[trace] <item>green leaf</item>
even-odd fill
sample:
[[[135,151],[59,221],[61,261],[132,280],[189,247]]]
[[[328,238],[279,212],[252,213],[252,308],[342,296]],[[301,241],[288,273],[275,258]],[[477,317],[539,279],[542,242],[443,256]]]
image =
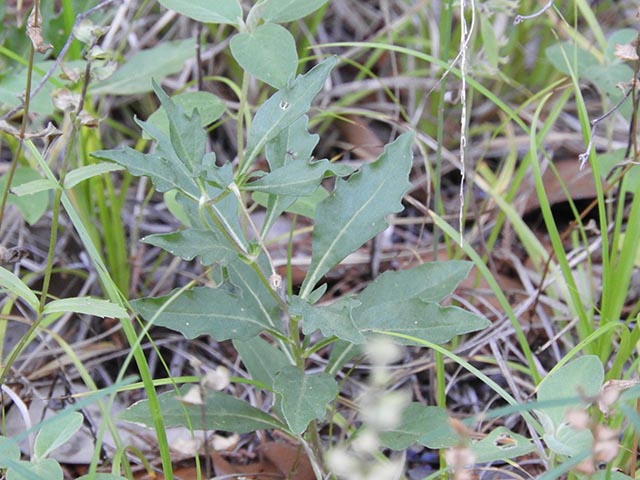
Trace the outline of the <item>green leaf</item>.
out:
[[[119,318],[128,317],[127,311],[120,306],[115,304],[108,300],[85,297],[73,297],[50,301],[46,305],[43,314],[48,315],[56,313],[62,313],[73,312],[101,317],[110,317]]]
[[[162,416],[165,426],[187,426],[187,415],[193,428],[199,430],[220,430],[228,432],[245,433],[260,430],[278,429],[287,432],[287,427],[276,419],[244,402],[219,391],[207,391],[204,399],[205,405],[187,405],[181,402],[175,392],[171,391],[158,396]],[[119,416],[123,420],[144,425],[152,428],[154,424],[147,400],[142,400],[133,405]],[[190,386],[183,386],[180,390],[180,395],[185,395]]]
[[[123,170],[122,166],[111,164],[113,163],[99,163],[97,164],[89,165],[77,168],[67,173],[64,180],[64,189],[70,189],[85,180],[104,173]]]
[[[231,38],[230,45],[232,55],[244,70],[261,80],[277,89],[285,88],[296,72],[298,60],[294,37],[288,31],[279,25],[273,24],[259,25],[254,31],[237,34]]]
[[[49,118],[56,112],[52,100],[55,90],[64,86],[58,79],[63,72],[60,65],[56,66],[56,62],[51,60],[34,63],[33,68],[22,68],[16,61],[4,63],[0,77],[0,110],[4,112],[10,108],[22,105],[22,98],[16,93],[23,92],[27,79],[27,69],[31,77],[32,85],[40,84],[46,72],[53,70],[50,80],[44,83],[42,89],[29,101],[29,112],[38,115],[39,120]],[[85,60],[64,61],[64,70],[84,69],[86,64]],[[48,41],[52,41],[50,37],[45,37]],[[43,3],[42,8],[48,8]],[[3,44],[9,48],[7,42]],[[0,2],[1,5],[8,2]],[[42,18],[52,19],[45,16]]]
[[[133,176],[148,176],[152,181],[156,189],[161,192],[165,192],[177,188],[197,198],[200,194],[198,186],[188,172],[183,168],[176,167],[176,162],[169,159],[157,152],[146,154],[141,153],[129,147],[121,147],[121,149],[115,150],[106,150],[98,151],[91,153],[94,157],[115,162],[125,167]]]
[[[120,95],[130,95],[148,92],[152,91],[151,79],[161,80],[167,76],[180,71],[185,61],[195,55],[195,45],[192,39],[173,41],[162,41],[155,47],[138,52],[134,55],[109,78],[90,87],[90,93],[94,95],[103,95],[107,94]]]
[[[577,429],[567,423],[563,423],[558,425],[552,430],[545,431],[542,437],[545,443],[551,451],[558,455],[569,456],[575,456],[591,452],[594,439],[592,432],[588,429]]]
[[[481,440],[473,443],[471,447],[476,455],[475,463],[485,463],[514,458],[525,455],[535,450],[536,448],[532,441],[521,435],[512,432],[504,427],[498,427]]]
[[[328,0],[270,0],[267,4],[261,15],[265,22],[282,23],[290,22],[304,17],[322,7]]]
[[[152,86],[163,107],[167,113],[169,121],[169,135],[171,146],[177,157],[186,167],[189,172],[193,175],[199,174],[201,169],[200,167],[205,153],[206,135],[201,125],[197,110],[193,110],[190,116],[168,96],[160,87],[156,82],[152,80]]]
[[[221,117],[224,112],[226,107],[223,101],[213,94],[209,92],[184,92],[170,98],[187,113],[192,112],[196,110],[200,119],[200,126],[205,127],[211,124]],[[167,110],[162,106],[148,117],[147,122],[167,134],[170,132],[169,125],[169,120],[167,116]],[[145,131],[143,137],[149,138]]]
[[[633,69],[627,65],[618,63],[611,65],[600,65],[587,67],[582,74],[582,78],[591,82],[603,92],[604,92],[616,101],[622,98],[623,92],[618,85],[629,81],[629,78],[633,78]]]
[[[459,437],[451,427],[446,410],[440,407],[426,406],[414,401],[403,410],[400,424],[394,428],[380,433],[380,440],[383,446],[398,451],[403,450],[416,443],[421,439],[427,439],[429,448],[446,448],[454,445],[459,442]]]
[[[50,190],[53,190],[59,187],[58,183],[52,180],[43,178],[38,178],[40,179],[30,181],[17,186],[11,188],[12,193],[19,197],[36,194],[42,192],[46,192]]]
[[[332,348],[325,370],[329,374],[335,374],[341,370],[347,363],[357,356],[364,353],[362,346],[356,345],[350,342],[339,339],[332,343]]]
[[[40,219],[47,209],[49,204],[49,195],[47,191],[40,190],[31,194],[18,196],[9,192],[8,199],[8,203],[15,205],[20,211],[27,222],[32,225]],[[13,190],[24,184],[42,179],[38,172],[32,169],[24,167],[19,167],[15,170],[11,185]],[[7,175],[3,175],[0,179],[0,193],[4,192],[8,179]]]
[[[77,478],[77,480],[127,480],[126,478],[115,474],[103,473],[98,472],[92,475],[88,474]]]
[[[329,196],[328,192],[323,187],[319,187],[310,195],[300,197],[296,199],[294,197],[294,202],[289,205],[284,206],[283,211],[307,217],[312,219],[315,218],[315,214],[318,204],[324,200]],[[254,192],[252,195],[252,199],[261,206],[270,207],[270,199],[272,196],[259,192]],[[278,200],[290,198],[291,197],[277,197]],[[280,212],[273,217],[276,218],[283,212]]]
[[[392,143],[386,146],[384,152],[377,161],[362,167],[361,171],[351,176],[348,181],[339,179],[333,193],[324,201],[318,205],[312,243],[312,261],[302,286],[300,296],[305,299],[323,275],[344,258],[386,228],[388,215],[402,210],[401,198],[411,185],[408,179],[413,157],[411,148],[414,135],[405,133]]]
[[[209,199],[217,199],[215,203],[206,208],[205,213],[204,224],[201,215],[198,201],[181,193],[176,196],[176,203],[183,211],[185,217],[189,220],[189,224],[198,229],[206,229],[217,228],[217,224],[214,220],[214,213],[216,214],[225,232],[231,236],[235,244],[246,253],[248,246],[248,242],[245,237],[245,232],[241,223],[242,218],[239,211],[240,207],[237,198],[231,194],[224,195],[224,192],[211,184],[205,184],[206,192]],[[216,230],[215,235],[224,235],[221,231]]]
[[[621,44],[619,45],[630,43],[634,41],[638,34],[637,30],[629,28],[625,28],[612,32],[607,39],[607,45],[605,51],[605,61],[612,63],[617,63],[621,61],[615,55],[616,45]]]
[[[311,159],[313,151],[319,142],[319,135],[309,133],[308,128],[309,116],[303,115],[288,127],[284,129],[274,138],[267,143],[265,147],[265,155],[269,164],[270,170],[273,171],[293,161],[303,161]]]
[[[20,448],[18,442],[12,439],[5,436],[0,436],[0,468],[7,468],[7,463],[5,463],[7,460],[12,461],[17,461],[21,458],[21,453]]]
[[[8,270],[0,266],[0,288],[11,293],[24,300],[34,311],[38,311],[39,299],[27,285],[17,276]]]
[[[290,313],[303,317],[302,327],[303,333],[310,335],[319,329],[325,337],[330,337],[334,336],[355,344],[361,344],[365,342],[365,338],[359,330],[351,315],[352,309],[361,303],[346,297],[332,304],[325,306],[313,306],[295,295],[290,302]]]
[[[275,391],[282,396],[282,410],[290,430],[295,434],[302,434],[306,429],[310,421],[324,417],[329,403],[333,401],[338,393],[338,387],[333,377],[325,373],[313,374],[307,374],[294,366],[288,366],[276,375],[276,379],[273,386]]]
[[[276,293],[260,279],[254,268],[260,269],[264,277],[264,272],[269,271],[269,263],[263,254],[252,266],[240,260],[231,264],[227,268],[230,282],[242,292],[243,301],[252,306],[259,312],[259,317],[264,324],[268,324],[273,329],[279,331],[281,323],[280,316],[280,307],[278,302]]]
[[[586,355],[570,362],[545,377],[538,388],[537,398],[538,402],[577,398],[592,398],[598,394],[604,381],[604,371],[602,363],[596,355]],[[573,408],[581,408],[585,406],[583,402],[576,400],[576,404],[541,409],[551,422],[552,428],[556,428],[564,422],[567,411]]]
[[[284,88],[276,93],[265,102],[257,111],[249,131],[246,152],[247,158],[253,158],[265,145],[302,116],[310,109],[312,99],[318,94],[327,78],[337,61],[336,57],[330,57],[304,75],[298,76],[289,87]]]
[[[361,332],[366,333],[376,330],[400,333],[434,343],[445,343],[455,336],[486,328],[490,324],[487,320],[457,307],[442,307],[432,302],[424,302],[416,298],[406,300],[378,303],[371,307],[365,304],[353,309],[352,314],[354,321]],[[394,341],[409,345],[421,345],[417,342],[394,337]]]
[[[161,234],[155,234],[144,237],[142,241],[149,244],[157,246],[165,250],[186,260],[191,260],[195,257],[199,255],[201,264],[205,266],[215,264],[226,265],[231,261],[237,257],[237,251],[225,239],[221,238],[212,231],[203,229],[187,229],[185,230]]]
[[[52,459],[46,459],[37,463],[25,461],[18,462],[21,468],[19,472],[17,469],[11,468],[6,472],[6,480],[63,480],[63,472],[58,462]]]
[[[36,438],[34,446],[34,452],[35,460],[39,461],[45,458],[55,449],[63,445],[82,427],[84,419],[83,415],[78,412],[60,412],[49,422],[41,428]]]
[[[277,373],[290,364],[283,352],[260,337],[255,337],[246,341],[234,340],[233,344],[252,379],[261,383],[269,389],[273,388],[274,381]]]
[[[319,135],[308,133],[308,123],[309,119],[307,115],[302,115],[299,119],[283,130],[273,139],[266,144],[265,153],[271,172],[283,167],[288,164],[295,161],[305,161],[312,158],[312,153],[319,140]],[[309,204],[300,198],[294,198],[276,195],[262,196],[258,195],[255,201],[261,202],[260,198],[264,198],[263,203],[267,210],[261,231],[262,238],[266,236],[280,215],[285,211],[302,214],[306,216],[313,216],[317,202],[310,208],[304,208]],[[299,213],[302,209],[306,213]],[[327,192],[322,189],[326,196]],[[316,189],[314,193],[320,191]]]
[[[446,261],[425,263],[404,271],[388,271],[379,276],[357,297],[363,305],[372,306],[379,303],[408,300],[415,298],[425,302],[437,302],[452,294],[460,282],[467,277],[472,267],[472,263],[465,261],[450,260]]]
[[[165,8],[173,10],[183,15],[203,23],[221,23],[226,24],[239,25],[242,18],[242,8],[237,0],[158,0]]]
[[[577,68],[577,75],[581,78],[583,73],[588,67],[600,65],[597,58],[589,52],[577,46],[572,41],[564,41],[555,44],[549,47],[545,51],[545,55],[555,68],[560,72],[566,75],[571,75],[571,69]],[[567,59],[571,63],[567,65]]]
[[[301,161],[297,161],[291,162],[259,179],[249,184],[245,187],[247,190],[256,191],[277,195],[294,196],[302,196],[309,195],[315,191],[319,186],[321,181],[327,176],[327,173],[338,176],[345,176],[353,173],[353,168],[346,165],[334,164],[325,159],[313,162]]]
[[[274,300],[268,304],[268,298],[253,291],[246,292],[241,289],[241,294],[235,295],[220,287],[216,288],[200,287],[186,291],[170,302],[172,296],[139,299],[131,302],[134,309],[148,321],[154,321],[155,325],[166,327],[181,333],[187,338],[195,338],[201,335],[209,335],[219,341],[230,339],[250,339],[266,329],[273,327],[277,312],[277,305]]]
[[[189,215],[183,205],[177,199],[179,195],[182,195],[179,190],[173,189],[168,191],[163,194],[163,200],[171,214],[185,226],[188,227],[192,227],[193,225],[189,216]]]

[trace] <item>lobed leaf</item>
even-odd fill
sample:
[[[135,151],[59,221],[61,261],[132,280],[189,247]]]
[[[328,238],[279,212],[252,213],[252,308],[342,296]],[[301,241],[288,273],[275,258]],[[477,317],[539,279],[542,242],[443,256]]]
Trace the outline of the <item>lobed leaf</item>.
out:
[[[196,256],[200,257],[200,261],[202,265],[206,266],[214,264],[226,265],[231,261],[237,257],[237,252],[230,243],[210,230],[192,228],[175,232],[160,234],[155,234],[147,236],[142,239],[143,242],[162,248],[172,254],[180,257],[186,260],[191,260]]]
[[[282,411],[288,426],[294,434],[302,434],[312,420],[322,418],[325,414],[329,403],[333,401],[338,393],[338,386],[333,377],[325,373],[309,374],[294,366],[287,366],[277,374],[273,387],[276,392],[282,396]]]
[[[264,297],[256,299],[253,292],[245,292],[235,295],[222,288],[198,287],[184,292],[175,298],[171,295],[162,297],[138,299],[131,302],[133,308],[148,321],[153,321],[155,325],[166,327],[181,333],[187,338],[195,338],[201,335],[209,335],[219,341],[230,339],[248,339],[257,335],[262,331],[275,325],[272,317],[277,316],[277,304],[273,301],[266,305]]]
[[[262,383],[269,389],[272,389],[277,373],[287,366],[291,365],[283,352],[260,337],[255,337],[245,341],[239,340],[233,340],[234,346],[252,379]]]
[[[299,315],[303,317],[302,326],[302,330],[307,336],[318,330],[327,338],[334,336],[355,344],[364,344],[365,338],[352,318],[351,313],[354,307],[360,305],[360,302],[346,297],[330,305],[324,306],[314,306],[299,297],[293,296],[290,302],[290,314]]]
[[[311,159],[313,151],[319,142],[319,135],[309,133],[308,128],[309,116],[303,115],[288,127],[284,129],[274,138],[267,143],[265,147],[265,155],[269,164],[270,170],[273,171],[291,162],[300,160],[301,161]]]
[[[346,165],[334,164],[325,159],[317,161],[309,162],[300,160],[289,163],[273,171],[260,179],[249,184],[245,188],[248,190],[261,192],[275,195],[296,196],[304,196],[312,194],[320,185],[321,181],[329,174],[340,176],[345,176],[353,173],[353,168]]]
[[[192,176],[197,176],[200,171],[200,167],[205,153],[206,135],[201,125],[199,115],[197,110],[193,109],[190,116],[164,92],[155,81],[152,81],[152,85],[155,92],[168,116],[170,145],[176,156],[183,163]]]
[[[411,148],[414,135],[410,133],[405,133],[392,143],[386,146],[383,154],[373,163],[363,166],[361,171],[351,176],[348,181],[338,179],[334,193],[318,205],[312,243],[312,260],[306,277],[301,288],[301,297],[306,299],[316,284],[330,269],[355,250],[387,227],[386,216],[402,210],[401,198],[411,185],[408,179],[413,157]]]
[[[277,92],[264,103],[257,111],[249,131],[246,150],[246,158],[253,159],[263,147],[308,111],[312,100],[319,92],[337,61],[336,57],[330,57],[303,75],[298,76],[291,84]]]
[[[185,92],[172,96],[172,100],[186,112],[190,112],[197,111],[200,119],[200,126],[205,127],[211,124],[222,116],[226,108],[224,103],[219,97],[209,92],[196,91],[192,92]],[[161,106],[147,118],[147,122],[153,125],[163,132],[169,134],[169,119],[167,116],[167,110]],[[149,138],[148,134],[145,133],[142,137]]]
[[[129,172],[135,176],[148,176],[152,181],[156,189],[161,192],[165,192],[177,188],[197,198],[199,195],[199,189],[193,178],[182,168],[176,168],[176,163],[170,159],[158,153],[154,153],[144,154],[129,147],[123,147],[117,150],[104,150],[93,152],[92,156],[102,159],[112,161],[126,167]]]
[[[284,129],[273,139],[266,144],[265,153],[271,172],[283,167],[288,164],[295,161],[305,161],[312,158],[312,153],[319,140],[319,135],[308,133],[308,123],[309,119],[307,115],[303,115],[288,127]],[[304,208],[309,204],[304,201],[314,199],[293,198],[289,196],[273,195],[267,195],[259,193],[254,193],[254,200],[266,207],[265,219],[260,234],[265,237],[280,215],[285,211],[299,213],[301,209],[305,212],[300,214],[313,218],[315,203],[312,208]],[[312,193],[319,193],[319,188]],[[327,192],[322,188],[322,192]]]
[[[472,263],[467,261],[449,260],[449,261],[425,263],[406,270],[385,272],[375,279],[375,281],[368,285],[358,298],[363,305],[372,306],[379,303],[408,300],[415,298],[425,302],[437,302],[452,294],[460,282],[467,277],[472,267]]]
[[[407,335],[434,343],[444,343],[450,340],[455,336],[483,329],[489,325],[488,320],[457,307],[442,307],[436,303],[423,301],[416,298],[378,303],[372,306],[364,304],[352,310],[352,315],[355,323],[362,333],[383,330]],[[393,337],[394,341],[409,345],[420,345],[419,343]]]

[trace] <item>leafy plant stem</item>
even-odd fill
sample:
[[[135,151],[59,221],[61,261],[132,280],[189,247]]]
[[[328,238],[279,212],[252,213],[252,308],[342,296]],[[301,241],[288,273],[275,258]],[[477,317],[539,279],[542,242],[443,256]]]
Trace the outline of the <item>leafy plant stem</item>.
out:
[[[325,469],[321,462],[323,458],[323,449],[318,429],[317,420],[312,420],[308,427],[307,434],[309,438],[310,447],[313,453],[313,457],[311,457],[313,469],[317,479],[320,480],[326,477],[323,472]]]
[[[287,290],[287,295],[293,295],[293,268],[292,264],[293,252],[293,240],[296,226],[297,222],[297,214],[294,214],[291,221],[291,228],[289,232],[289,236],[287,244],[286,280]]]
[[[235,196],[246,219],[253,232],[260,247],[265,254],[268,260],[271,271],[271,275],[275,276],[276,272],[274,267],[274,263],[269,251],[266,247],[258,229],[252,219],[246,207],[241,194],[236,184],[232,182],[229,188]],[[274,290],[273,289],[270,285],[270,290]]]
[[[243,71],[243,75],[239,101],[240,102],[237,114],[236,123],[237,121],[237,139],[238,151],[237,151],[239,167],[239,171],[242,172],[245,164],[251,164],[251,161],[246,159],[244,155],[244,132],[249,130],[250,121],[248,118],[249,113],[248,110],[248,97],[249,75],[246,71]]]
[[[208,206],[208,211],[216,226],[218,231],[219,231],[226,237],[228,241],[238,249],[239,253],[246,255],[248,255],[247,247],[241,239],[235,234],[233,229],[225,222],[225,218],[213,203],[200,201],[199,204],[199,212],[200,220],[203,225],[210,225],[205,214],[205,206]]]
[[[436,404],[442,407],[446,407],[446,384],[445,365],[443,355],[439,352],[434,352],[435,366],[436,390]]]

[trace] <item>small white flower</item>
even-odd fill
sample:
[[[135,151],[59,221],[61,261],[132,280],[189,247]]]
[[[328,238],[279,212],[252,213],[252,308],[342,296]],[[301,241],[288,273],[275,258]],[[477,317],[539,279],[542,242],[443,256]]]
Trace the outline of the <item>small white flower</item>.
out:
[[[353,454],[348,453],[347,451],[341,448],[334,448],[327,453],[326,460],[328,466],[331,472],[337,476],[349,479],[353,479],[353,474],[359,470],[359,463]]]
[[[229,372],[227,368],[222,366],[218,366],[215,370],[208,370],[202,380],[202,385],[207,388],[213,390],[220,391],[227,387],[230,383],[230,376]]]
[[[196,385],[191,387],[187,393],[183,396],[177,398],[182,402],[189,405],[203,405],[204,403],[199,386]]]
[[[374,431],[370,429],[366,429],[357,436],[353,441],[352,445],[355,452],[362,453],[374,454],[380,446],[380,443],[377,435]]]
[[[376,337],[367,342],[365,347],[365,351],[372,364],[377,365],[388,365],[400,360],[404,354],[404,349],[387,338],[383,337]]]

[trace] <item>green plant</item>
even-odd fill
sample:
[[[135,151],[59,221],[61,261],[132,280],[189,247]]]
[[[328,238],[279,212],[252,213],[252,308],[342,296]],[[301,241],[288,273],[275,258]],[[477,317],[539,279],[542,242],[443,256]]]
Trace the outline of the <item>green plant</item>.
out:
[[[386,216],[402,211],[402,197],[409,187],[408,177],[412,164],[412,134],[406,133],[387,146],[379,159],[354,173],[352,168],[311,157],[319,137],[308,132],[307,111],[337,62],[331,56],[303,75],[295,77],[298,58],[291,34],[277,24],[304,16],[319,6],[316,2],[296,0],[280,11],[278,3],[258,2],[243,23],[239,7],[207,5],[207,21],[224,22],[240,27],[241,32],[231,38],[231,52],[245,71],[245,85],[249,73],[278,89],[249,119],[245,96],[240,98],[239,125],[248,125],[246,146],[237,153],[238,161],[219,160],[205,150],[205,135],[197,108],[187,113],[155,83],[154,88],[168,120],[168,129],[143,121],[136,121],[156,143],[156,151],[145,154],[129,148],[94,152],[95,157],[116,162],[137,176],[149,176],[158,192],[173,192],[185,229],[167,234],[151,235],[143,240],[188,260],[198,256],[214,288],[193,283],[162,297],[133,300],[132,307],[151,324],[171,328],[190,338],[207,334],[220,341],[231,339],[257,387],[275,394],[274,417],[219,391],[207,392],[201,405],[183,405],[186,388],[160,396],[165,425],[186,424],[185,410],[191,425],[201,428],[241,432],[276,428],[305,445],[319,476],[323,474],[323,450],[318,423],[327,417],[327,408],[340,392],[335,376],[366,342],[387,332],[412,335],[415,339],[443,343],[458,335],[484,328],[488,321],[459,308],[438,305],[469,272],[470,264],[459,261],[424,264],[406,271],[384,273],[356,297],[345,298],[326,306],[316,305],[326,288],[321,278],[343,259],[387,227]],[[297,296],[289,278],[284,286],[263,243],[277,216],[291,209],[314,219],[312,261]],[[333,355],[323,373],[305,371],[308,359],[315,351],[333,345]],[[250,195],[266,207],[266,219],[259,232],[245,206]],[[131,408],[123,418],[151,425],[153,418],[145,401]],[[257,171],[254,163],[263,151],[269,164],[269,172]],[[328,193],[322,180],[338,176],[334,189]],[[396,342],[414,346],[417,341],[395,338]],[[242,129],[238,136],[240,146],[244,144]],[[424,425],[425,435],[433,425]],[[178,10],[180,1],[170,5]]]

